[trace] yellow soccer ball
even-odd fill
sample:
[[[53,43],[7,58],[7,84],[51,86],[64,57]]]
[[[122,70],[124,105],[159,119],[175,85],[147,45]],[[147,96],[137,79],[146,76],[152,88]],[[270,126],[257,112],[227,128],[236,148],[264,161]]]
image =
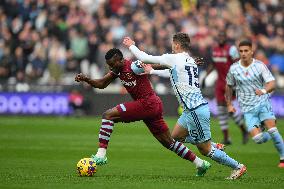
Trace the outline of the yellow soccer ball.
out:
[[[77,169],[79,176],[86,176],[90,177],[94,175],[97,171],[97,166],[95,162],[92,158],[84,158],[80,160],[77,164]]]

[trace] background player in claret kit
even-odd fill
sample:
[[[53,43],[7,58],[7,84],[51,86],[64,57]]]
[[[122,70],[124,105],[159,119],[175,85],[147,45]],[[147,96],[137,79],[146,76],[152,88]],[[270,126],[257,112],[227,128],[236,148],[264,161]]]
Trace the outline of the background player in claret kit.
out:
[[[223,31],[218,34],[218,39],[217,37],[218,44],[212,48],[212,63],[208,65],[206,72],[206,76],[210,74],[215,68],[217,72],[218,76],[215,87],[215,95],[217,103],[217,107],[219,123],[223,134],[224,139],[222,143],[227,145],[231,144],[231,140],[229,136],[228,125],[228,119],[230,115],[239,127],[242,133],[243,139],[243,144],[247,143],[249,138],[244,123],[243,116],[241,112],[228,113],[226,103],[225,96],[226,80],[226,76],[228,72],[230,67],[233,63],[233,62],[239,58],[239,54],[235,45],[231,45],[227,42],[227,38],[226,33]]]
[[[227,155],[226,153],[212,146],[211,142],[210,121],[210,114],[207,101],[203,97],[199,88],[198,75],[198,68],[193,58],[189,55],[190,39],[186,33],[178,33],[173,36],[172,45],[172,50],[173,54],[165,54],[161,56],[153,56],[141,51],[135,46],[135,42],[129,37],[124,37],[123,43],[137,58],[145,63],[157,64],[170,69],[171,84],[179,102],[183,107],[184,111],[178,120],[172,132],[173,138],[182,138],[186,137],[188,141],[196,145],[200,152],[204,155],[219,163],[232,168],[233,170],[228,179],[236,179],[242,176],[246,171],[246,167]]]
[[[99,147],[96,155],[91,156],[98,165],[102,165],[107,163],[106,152],[110,138],[114,128],[114,123],[119,122],[129,122],[141,120],[145,123],[153,135],[163,146],[172,151],[182,158],[193,162],[197,168],[197,172],[196,176],[203,176],[210,167],[210,163],[199,158],[179,141],[175,141],[171,136],[167,125],[163,119],[163,108],[161,100],[155,93],[151,86],[150,82],[147,75],[138,75],[134,73],[135,68],[140,64],[137,62],[132,62],[129,60],[125,60],[121,51],[115,48],[108,51],[105,56],[106,61],[111,71],[105,75],[102,79],[93,80],[82,74],[78,74],[75,79],[77,82],[84,81],[96,88],[102,89],[106,87],[119,76],[121,82],[130,94],[134,101],[122,103],[111,109],[103,113],[101,126],[99,136]]]
[[[275,79],[264,63],[258,60],[253,58],[252,42],[248,40],[244,40],[239,43],[240,60],[232,65],[227,75],[226,96],[227,104],[229,112],[234,112],[236,111],[232,103],[232,93],[233,87],[236,87],[237,99],[243,112],[248,131],[252,137],[253,140],[258,144],[264,143],[271,139],[272,139],[280,157],[280,163],[277,167],[284,168],[284,146],[283,139],[276,126],[276,120],[269,98],[271,93],[275,88]],[[260,127],[262,123],[267,130],[267,132],[263,131]]]

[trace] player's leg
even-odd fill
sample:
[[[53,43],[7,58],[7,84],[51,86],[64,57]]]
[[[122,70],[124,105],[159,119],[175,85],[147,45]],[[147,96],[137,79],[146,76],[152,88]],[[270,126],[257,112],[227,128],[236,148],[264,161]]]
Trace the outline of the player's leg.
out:
[[[97,151],[96,155],[92,155],[92,157],[97,164],[98,165],[102,165],[107,163],[107,159],[106,154],[107,149],[110,138],[113,131],[114,126],[114,122],[117,122],[120,118],[120,114],[117,108],[115,107],[111,109],[110,109],[103,113],[102,118],[102,122],[99,133],[99,147]]]
[[[186,160],[188,160],[194,163],[198,169],[202,169],[203,171],[202,177],[210,166],[210,163],[203,160],[198,157],[182,143],[173,139],[170,133],[167,125],[164,120],[162,115],[163,109],[162,103],[160,103],[159,106],[155,106],[158,108],[158,112],[160,112],[160,115],[155,117],[155,118],[144,120],[145,124],[146,124],[153,135],[163,146],[172,151],[182,158]]]
[[[183,120],[185,120],[182,115],[181,117],[176,124],[171,134],[174,140],[179,141],[185,143],[190,143],[195,145],[195,141],[193,141],[192,137],[190,137],[188,130],[186,125],[188,124]],[[216,148],[221,150],[225,150],[225,145],[221,143],[219,143],[211,142],[211,145]]]
[[[259,110],[255,109],[257,110],[254,110],[247,112],[244,113],[244,116],[247,127],[247,129],[250,134],[252,138],[255,143],[260,144],[264,143],[270,140],[271,138],[271,137],[268,132],[265,132],[260,129],[261,122],[259,118]]]
[[[190,119],[189,123],[191,123],[190,126],[190,133],[191,137],[195,138],[196,144],[197,147],[201,154],[202,154],[209,157],[213,160],[219,163],[227,166],[233,168],[234,172],[238,171],[243,168],[243,170],[238,177],[240,177],[244,172],[244,166],[229,156],[223,151],[216,148],[211,144],[210,120],[210,115],[209,108],[208,106],[202,106],[198,108],[197,109],[190,112]]]
[[[217,108],[218,113],[217,115],[219,122],[220,127],[223,134],[223,143],[230,146],[231,142],[229,135],[228,126],[228,122],[229,114],[228,114],[226,106],[222,105],[218,105]]]
[[[227,109],[226,102],[224,94],[225,94],[225,87],[224,83],[217,82],[217,84],[215,90],[215,95],[217,103],[217,116],[221,130],[223,134],[223,139],[222,143],[226,145],[230,145],[231,144],[231,140],[229,136],[228,124],[228,120],[229,116]]]
[[[229,156],[223,151],[216,148],[212,146],[211,142],[210,140],[205,142],[196,144],[197,147],[201,154],[202,154],[209,157],[213,160],[220,164],[222,164],[231,168],[235,170],[239,169],[241,166],[241,164]]]
[[[230,115],[233,119],[234,121],[239,127],[242,133],[243,141],[242,140],[243,144],[246,144],[249,140],[249,136],[245,126],[244,121],[243,115],[242,113],[237,111],[238,112],[231,113]]]
[[[229,179],[236,179],[242,176],[246,171],[246,167],[242,164],[241,164],[237,161],[226,154],[225,152],[214,147],[212,145],[210,141],[207,141],[207,142],[196,144],[200,152],[204,155],[209,157],[213,160],[220,164],[227,166],[233,169],[232,173],[231,174],[228,178]]]
[[[191,144],[195,144],[196,143],[195,132],[189,132],[190,130],[190,124],[189,111],[187,110],[185,110],[180,117],[177,122],[172,132],[172,136],[174,139],[185,138],[185,141],[191,143]],[[203,161],[202,166],[197,166],[197,172],[196,176],[204,176],[204,175],[206,172],[211,166],[211,164],[209,162],[205,161]],[[192,135],[194,136],[191,136]]]
[[[172,151],[182,158],[190,161],[197,164],[202,164],[203,161],[199,158],[190,150],[185,146],[182,142],[176,141],[171,137],[169,130],[158,129],[160,130],[158,131],[152,128],[154,127],[158,128],[155,126],[155,121],[151,123],[147,123],[147,125],[151,125],[149,128],[155,138],[166,148]],[[159,121],[159,123],[163,122],[164,121]],[[161,127],[166,127],[164,126],[163,126]]]
[[[145,109],[145,103],[144,103],[140,101],[130,101],[132,102],[127,102],[120,104],[113,108],[103,113],[102,119],[102,123],[99,134],[99,147],[97,152],[95,156],[94,154],[92,157],[96,162],[98,165],[102,165],[107,163],[106,152],[111,135],[113,131],[114,123],[117,122],[128,122],[140,120],[144,119],[148,117],[157,115],[156,111],[155,113],[155,108],[149,108],[146,112]],[[152,105],[155,106],[155,104]]]
[[[278,166],[281,168],[284,168],[284,144],[283,139],[276,126],[276,123],[274,114],[270,103],[268,102],[263,106],[262,107],[260,113],[260,117],[261,121],[264,121],[264,125],[267,129],[267,131],[270,135],[273,141],[274,145],[278,152],[280,157],[280,162]]]

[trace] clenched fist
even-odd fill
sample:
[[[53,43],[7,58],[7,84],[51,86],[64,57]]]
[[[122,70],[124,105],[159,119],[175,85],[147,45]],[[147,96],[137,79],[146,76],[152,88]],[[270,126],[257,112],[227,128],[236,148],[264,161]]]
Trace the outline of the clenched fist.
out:
[[[135,45],[135,42],[129,37],[125,37],[123,40],[123,44],[128,48],[132,45]]]
[[[82,81],[86,81],[90,78],[89,77],[81,73],[80,73],[76,75],[75,80],[75,81],[80,82]]]

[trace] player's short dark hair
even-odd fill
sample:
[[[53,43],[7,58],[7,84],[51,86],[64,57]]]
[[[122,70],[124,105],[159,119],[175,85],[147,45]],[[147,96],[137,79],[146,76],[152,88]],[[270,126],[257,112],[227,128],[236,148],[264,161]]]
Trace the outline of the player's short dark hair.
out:
[[[243,46],[247,46],[252,47],[252,43],[251,40],[246,39],[241,41],[240,40],[239,47]]]
[[[190,38],[188,34],[186,33],[181,32],[174,34],[173,39],[173,41],[180,44],[182,49],[187,50],[191,49],[190,48]]]
[[[105,55],[105,59],[107,60],[111,60],[109,59],[113,58],[114,55],[116,55],[122,59],[123,58],[123,54],[122,53],[119,49],[115,48],[113,48],[108,51],[107,52]]]

